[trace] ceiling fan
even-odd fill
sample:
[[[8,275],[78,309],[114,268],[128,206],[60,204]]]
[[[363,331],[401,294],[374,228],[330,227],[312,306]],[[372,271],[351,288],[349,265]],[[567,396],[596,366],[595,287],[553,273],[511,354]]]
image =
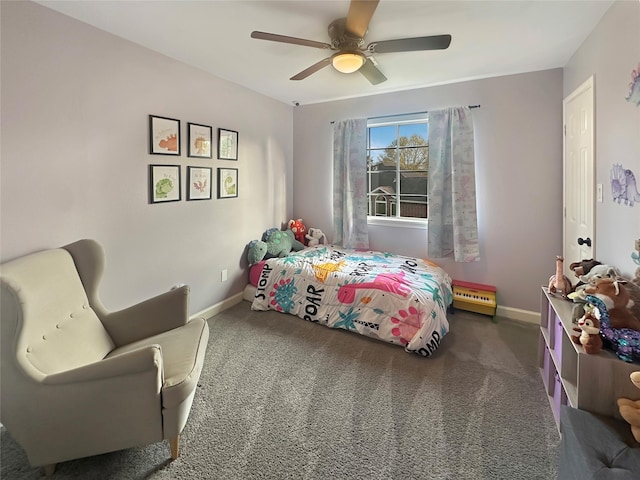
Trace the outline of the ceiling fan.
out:
[[[451,35],[440,35],[371,42],[364,48],[364,39],[371,19],[380,0],[351,0],[347,17],[334,20],[327,29],[332,43],[323,42],[257,31],[251,33],[252,38],[305,46],[335,51],[336,53],[318,62],[293,76],[289,80],[301,80],[331,64],[337,70],[343,73],[351,73],[358,71],[373,85],[379,84],[387,79],[377,67],[373,54],[384,53],[435,50],[448,48],[451,42]]]

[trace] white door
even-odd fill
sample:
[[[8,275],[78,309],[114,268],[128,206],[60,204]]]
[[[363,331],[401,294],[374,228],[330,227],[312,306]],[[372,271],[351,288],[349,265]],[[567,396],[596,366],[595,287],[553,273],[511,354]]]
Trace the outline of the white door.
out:
[[[563,102],[564,144],[564,199],[563,250],[565,273],[573,281],[574,275],[568,268],[571,263],[586,259],[595,258],[594,213],[594,99],[593,77],[591,77],[566,98]]]

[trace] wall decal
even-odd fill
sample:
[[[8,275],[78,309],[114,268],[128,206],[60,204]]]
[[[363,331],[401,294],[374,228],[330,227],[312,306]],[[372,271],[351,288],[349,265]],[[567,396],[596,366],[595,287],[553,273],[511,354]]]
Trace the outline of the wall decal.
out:
[[[632,80],[629,86],[629,92],[626,98],[626,100],[632,103],[635,103],[636,106],[640,106],[640,64],[639,62],[637,69],[632,70],[631,75]]]
[[[640,202],[640,191],[639,193],[635,175],[631,170],[622,168],[624,167],[620,164],[614,164],[611,170],[611,186],[613,201],[619,203],[619,204],[624,202],[625,205],[633,206],[635,202]]]

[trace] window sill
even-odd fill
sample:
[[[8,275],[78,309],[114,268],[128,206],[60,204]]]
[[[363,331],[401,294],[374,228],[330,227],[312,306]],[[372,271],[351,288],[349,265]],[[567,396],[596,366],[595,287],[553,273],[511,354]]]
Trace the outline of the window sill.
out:
[[[426,219],[393,218],[376,216],[367,216],[367,224],[369,225],[391,227],[407,228],[425,230],[427,229],[427,223]]]

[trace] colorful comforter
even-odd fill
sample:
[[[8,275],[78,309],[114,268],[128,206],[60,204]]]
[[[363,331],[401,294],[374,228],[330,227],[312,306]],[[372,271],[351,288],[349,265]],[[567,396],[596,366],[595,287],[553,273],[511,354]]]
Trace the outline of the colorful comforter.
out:
[[[452,300],[451,279],[443,269],[428,261],[379,252],[350,250],[328,245],[320,245],[292,253],[286,257],[267,260],[262,270],[252,305],[253,310],[275,310],[296,315],[303,319],[333,328],[341,328],[384,341],[404,346],[405,350],[427,357],[432,355],[449,329],[446,311]]]

